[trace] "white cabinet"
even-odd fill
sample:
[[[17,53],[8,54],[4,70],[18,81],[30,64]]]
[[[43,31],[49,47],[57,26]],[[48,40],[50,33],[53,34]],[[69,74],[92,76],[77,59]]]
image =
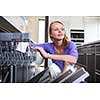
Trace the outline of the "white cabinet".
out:
[[[70,16],[70,21],[69,19],[70,23],[70,27],[69,25],[70,29],[84,29],[84,23],[83,16]]]
[[[92,17],[84,17],[85,29],[84,27],[85,33],[85,39],[84,43],[87,43],[95,41],[100,39],[100,34],[99,36],[100,32],[100,18],[91,16]]]

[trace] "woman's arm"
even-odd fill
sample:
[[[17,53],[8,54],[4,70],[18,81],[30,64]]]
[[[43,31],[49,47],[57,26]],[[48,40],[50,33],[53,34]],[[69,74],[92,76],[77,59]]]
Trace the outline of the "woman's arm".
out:
[[[67,63],[76,63],[77,59],[75,56],[67,55],[63,54],[65,55],[52,54],[47,53],[42,47],[36,47],[32,50],[38,50],[44,58],[47,58],[56,60],[63,61]]]
[[[67,55],[63,54],[65,55],[61,55],[55,54],[56,55],[52,54],[48,54],[48,57],[46,57],[51,59],[63,61],[67,63],[72,63],[70,64],[76,63],[77,60],[76,57],[69,55]]]

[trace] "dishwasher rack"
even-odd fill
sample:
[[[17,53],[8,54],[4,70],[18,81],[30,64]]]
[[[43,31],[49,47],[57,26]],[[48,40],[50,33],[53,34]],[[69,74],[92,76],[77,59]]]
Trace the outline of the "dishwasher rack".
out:
[[[25,69],[26,69],[24,76],[25,79],[23,80],[27,80],[28,78],[28,67],[32,62],[33,61],[35,60],[35,54],[33,54],[33,53],[30,48],[31,47],[27,47],[26,52],[24,53],[21,52],[16,50],[16,48],[19,42],[30,42],[30,40],[29,33],[0,33],[0,68],[1,78],[1,82],[6,82],[9,75],[9,81],[7,82],[17,82],[17,67],[19,66],[23,66],[24,68]]]

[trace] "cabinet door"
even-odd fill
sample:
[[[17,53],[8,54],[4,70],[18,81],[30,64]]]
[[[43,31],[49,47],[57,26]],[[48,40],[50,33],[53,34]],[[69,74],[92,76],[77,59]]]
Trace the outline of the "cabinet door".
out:
[[[96,47],[96,73],[95,71],[96,81],[98,83],[100,83],[100,44],[97,44]]]
[[[85,39],[84,37],[85,43],[87,43],[98,40],[100,38],[98,37],[100,32],[99,31],[98,26],[97,22],[98,24],[97,19],[96,17],[84,17],[85,25]],[[98,30],[97,31],[97,29],[98,29]]]
[[[87,69],[90,75],[89,79],[88,77],[88,82],[91,82],[89,83],[94,82],[95,82],[95,54],[89,53],[91,54],[87,54]]]
[[[100,44],[96,45],[96,69],[99,70],[100,70]]]
[[[96,76],[95,75],[96,79],[96,82],[99,83],[100,83],[100,72],[96,70],[95,74]]]
[[[88,77],[88,82],[95,82],[95,62],[96,64],[95,59],[95,46],[94,45],[90,45],[86,48],[88,48],[87,53],[86,57],[87,55],[87,62],[86,60],[87,64],[87,69],[90,75],[89,79]]]
[[[100,70],[100,53],[97,53],[96,56],[96,69],[99,70]]]
[[[79,63],[85,65],[86,65],[86,53],[82,53],[84,54],[79,55],[78,62]]]
[[[85,65],[86,65],[86,54],[87,48],[85,47],[79,47],[78,50],[79,58],[78,59],[78,63]]]

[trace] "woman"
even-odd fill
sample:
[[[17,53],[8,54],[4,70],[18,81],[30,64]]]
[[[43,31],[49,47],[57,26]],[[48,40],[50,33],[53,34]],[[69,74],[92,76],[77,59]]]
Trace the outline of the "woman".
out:
[[[60,70],[64,73],[66,71],[68,63],[69,64],[74,64],[76,63],[78,58],[78,54],[77,49],[73,42],[68,40],[68,37],[66,35],[63,23],[62,23],[59,21],[55,21],[51,23],[49,29],[49,34],[52,41],[53,42],[48,43],[38,44],[31,44],[32,48],[33,47],[35,46],[34,50],[38,50],[44,58],[51,59],[52,59],[53,63],[54,63],[59,66]]]

